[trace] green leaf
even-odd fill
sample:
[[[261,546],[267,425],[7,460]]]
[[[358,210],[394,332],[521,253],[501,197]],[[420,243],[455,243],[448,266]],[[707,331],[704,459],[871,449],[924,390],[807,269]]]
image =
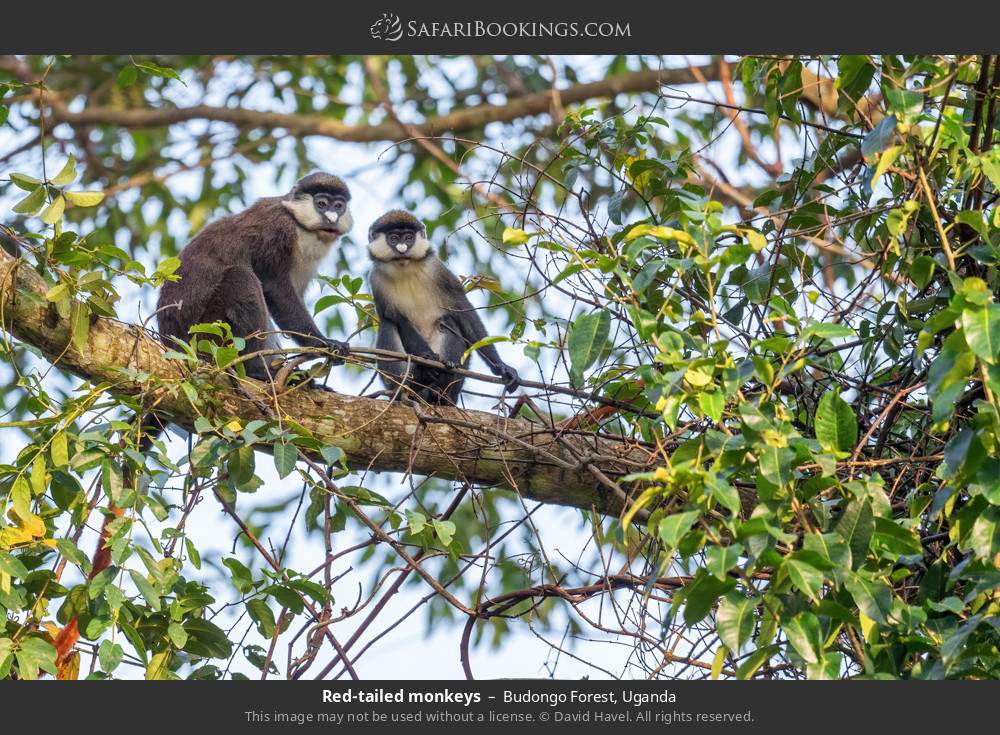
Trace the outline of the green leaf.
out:
[[[731,484],[713,473],[706,480],[706,485],[709,489],[714,500],[735,515],[741,512],[742,507],[739,493],[737,489]]]
[[[845,578],[845,586],[852,596],[860,611],[869,618],[882,625],[886,625],[892,605],[892,591],[885,583],[875,580],[871,580],[855,572]]]
[[[421,533],[427,526],[427,519],[424,514],[410,510],[406,510],[405,514],[407,518],[409,531],[411,535],[416,535]]]
[[[574,321],[569,331],[568,340],[568,348],[570,355],[571,368],[570,373],[573,385],[581,385],[583,373],[595,362],[608,339],[611,321],[608,309],[600,311],[581,315]]]
[[[25,578],[28,574],[28,570],[19,559],[6,552],[0,551],[0,571],[15,578]]]
[[[154,76],[180,81],[184,84],[177,72],[173,68],[166,67],[150,62],[135,63],[135,66],[139,69]]]
[[[962,331],[955,331],[945,341],[938,355],[930,365],[927,379],[929,395],[932,403],[932,419],[936,423],[947,419],[955,411],[955,402],[964,391],[967,379],[976,364],[975,354],[968,349],[965,337]]]
[[[874,540],[881,545],[886,553],[891,557],[895,557],[922,554],[922,546],[919,538],[915,532],[903,527],[893,520],[880,517],[874,517]]]
[[[1000,304],[990,303],[977,306],[969,306],[964,309],[962,315],[962,325],[967,343],[974,353],[981,359],[991,364],[995,362],[1000,352]]]
[[[735,587],[735,580],[729,578],[723,582],[702,570],[695,578],[685,586],[681,598],[684,604],[683,619],[688,626],[693,626],[702,620],[708,613],[719,597]]]
[[[975,519],[969,539],[970,546],[980,558],[992,564],[994,558],[1000,551],[1000,509],[992,505]]]
[[[75,157],[71,154],[62,168],[49,182],[56,186],[63,186],[73,182],[77,177],[76,162]]]
[[[742,680],[749,680],[759,668],[774,656],[778,654],[780,650],[778,646],[774,645],[770,645],[762,648],[759,648],[752,653],[742,662],[737,670],[737,679]]]
[[[25,191],[32,192],[43,183],[41,181],[33,177],[18,173],[9,173],[10,181],[20,188]]]
[[[39,186],[27,196],[13,206],[12,211],[19,214],[34,215],[43,205],[45,201],[46,188],[43,186]]]
[[[436,535],[446,547],[451,545],[456,529],[456,525],[452,522],[447,520],[433,519],[432,524]]]
[[[294,471],[298,457],[298,453],[296,447],[290,443],[282,441],[276,442],[273,446],[273,457],[276,470],[280,478],[284,478]]]
[[[181,624],[176,622],[172,622],[168,626],[167,632],[168,636],[175,647],[179,649],[183,649],[187,642],[188,634]]]
[[[942,662],[949,671],[961,657],[970,653],[967,644],[968,639],[982,620],[983,615],[974,615],[962,624],[957,630],[945,640],[940,649]]]
[[[32,495],[30,487],[24,475],[19,475],[13,482],[11,493],[11,502],[15,513],[23,520],[27,520],[32,517],[31,506],[31,501]]]
[[[69,464],[68,439],[65,432],[60,431],[54,435],[50,447],[50,453],[54,467],[64,467]]]
[[[740,557],[744,552],[744,547],[738,541],[725,546],[709,546],[706,551],[706,569],[722,582],[726,579],[728,571],[737,565]]]
[[[848,543],[855,568],[861,564],[867,556],[871,540],[874,533],[874,517],[870,502],[866,500],[852,500],[844,510],[834,529]]]
[[[248,444],[244,444],[235,451],[231,453],[228,458],[227,465],[230,475],[238,487],[246,484],[252,480],[255,474],[255,454],[252,446]]]
[[[258,625],[258,630],[263,637],[269,638],[273,635],[277,625],[273,612],[264,600],[260,598],[256,598],[245,603],[251,617]]]
[[[45,492],[47,485],[47,468],[44,453],[39,451],[32,462],[30,477],[33,494],[37,496],[41,495]]]
[[[929,256],[922,255],[914,258],[910,266],[909,274],[911,279],[918,288],[923,289],[930,283],[936,268],[936,262]]]
[[[659,525],[659,533],[660,537],[669,548],[676,548],[681,539],[701,516],[701,512],[697,510],[678,513],[674,513],[662,519]]]
[[[146,602],[153,610],[157,611],[161,610],[160,595],[148,580],[141,574],[133,570],[129,570],[130,577],[142,596]]]
[[[192,564],[195,568],[200,570],[201,566],[201,560],[200,553],[190,538],[185,538],[185,546],[187,550],[188,556]]]
[[[784,559],[783,566],[788,574],[794,586],[815,602],[819,601],[819,592],[823,584],[823,573],[818,569],[810,564],[795,557],[789,556]]]
[[[883,93],[889,110],[900,115],[909,116],[919,114],[922,109],[924,97],[922,92],[898,88],[885,81],[883,85]]]
[[[824,394],[818,405],[815,421],[816,437],[825,450],[840,451],[849,451],[853,449],[858,439],[858,427],[856,418],[852,409],[840,396],[838,391],[834,390]]]
[[[840,653],[824,653],[821,658],[817,663],[807,665],[807,675],[810,680],[838,680],[840,675],[841,664],[843,657]]]
[[[98,658],[102,670],[108,673],[112,672],[121,663],[124,658],[124,650],[119,644],[115,643],[108,639],[104,639],[101,643],[98,649]]]
[[[822,654],[823,644],[821,631],[818,617],[813,612],[803,611],[792,618],[782,623],[782,628],[789,642],[798,654],[809,664],[818,663]]]
[[[138,71],[134,65],[130,65],[122,68],[117,77],[117,84],[120,89],[125,89],[133,85],[137,81],[138,75]]]
[[[750,638],[754,629],[757,600],[733,593],[727,595],[720,601],[716,615],[716,625],[718,633],[724,644],[734,653],[738,653]]]
[[[231,578],[234,586],[240,593],[245,594],[251,591],[254,585],[252,572],[241,562],[237,559],[233,557],[224,559],[223,564],[231,571]]]
[[[21,639],[19,647],[14,653],[18,663],[18,675],[21,680],[37,680],[40,670],[56,676],[57,670],[55,663],[56,650],[52,644],[37,636],[32,636]]]
[[[807,339],[813,335],[822,339],[833,339],[854,336],[856,333],[852,328],[844,324],[824,323],[815,323],[808,326],[803,333],[803,338]]]
[[[817,554],[829,563],[833,569],[833,574],[836,579],[839,572],[851,569],[852,565],[851,550],[841,535],[834,533],[821,534],[817,533],[808,533],[803,536],[803,549]]]
[[[702,392],[698,394],[698,398],[699,404],[703,412],[714,422],[718,423],[721,419],[725,404],[725,397],[720,391],[713,391],[711,392]]]
[[[491,335],[479,340],[468,347],[462,355],[461,362],[463,362],[471,356],[471,355],[482,347],[493,344],[510,341],[509,337],[502,335]]]
[[[758,461],[760,472],[767,481],[775,485],[781,486],[789,482],[791,478],[790,470],[791,464],[795,457],[795,451],[788,447],[778,447],[764,444],[759,450],[759,457]]]
[[[77,351],[82,354],[86,349],[88,340],[90,325],[90,311],[86,304],[79,301],[74,301],[71,310],[71,316],[72,342]]]

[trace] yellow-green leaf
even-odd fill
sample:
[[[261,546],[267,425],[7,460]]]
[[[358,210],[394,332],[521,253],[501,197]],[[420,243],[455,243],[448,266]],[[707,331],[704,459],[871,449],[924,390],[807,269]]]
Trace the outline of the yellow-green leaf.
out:
[[[65,432],[59,432],[53,437],[50,450],[53,463],[55,467],[63,467],[69,463],[68,444],[68,439]]]
[[[72,332],[72,341],[75,348],[82,354],[86,348],[90,325],[90,310],[83,302],[75,301],[72,306],[71,318]]]
[[[70,154],[69,158],[61,170],[51,180],[51,184],[58,186],[62,186],[71,183],[77,178],[76,163],[74,156]]]
[[[81,191],[77,192],[71,191],[65,191],[64,196],[76,206],[83,207],[90,207],[95,206],[103,201],[104,197],[104,193],[99,191]]]
[[[502,242],[507,245],[523,245],[528,242],[531,236],[523,230],[509,227],[504,229],[502,236]]]
[[[62,218],[65,208],[65,200],[62,196],[58,196],[49,204],[41,214],[41,218],[44,223],[50,225],[55,225]]]
[[[43,452],[38,452],[33,461],[31,471],[31,485],[34,495],[42,495],[45,491],[47,485],[46,478],[46,464]]]
[[[881,154],[873,177],[873,181],[878,180],[896,160],[904,150],[904,146],[900,145],[896,145],[889,148]]]
[[[12,211],[19,214],[32,215],[38,211],[44,203],[46,190],[44,186],[39,186],[12,207]]]
[[[962,324],[968,345],[979,358],[992,364],[1000,353],[1000,304],[989,303],[977,306],[967,307],[962,313]]]

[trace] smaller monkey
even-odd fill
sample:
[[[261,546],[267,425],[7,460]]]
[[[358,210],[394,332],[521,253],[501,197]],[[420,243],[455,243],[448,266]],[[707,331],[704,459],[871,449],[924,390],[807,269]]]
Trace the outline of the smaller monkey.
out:
[[[463,355],[469,347],[487,336],[487,332],[458,279],[434,253],[423,224],[410,213],[400,210],[392,210],[378,218],[370,227],[368,250],[373,263],[368,277],[379,322],[376,347],[439,361],[450,367],[467,366],[468,358],[463,361]],[[410,365],[400,360],[378,360],[378,367],[387,387],[407,386],[428,403],[454,405],[461,394],[464,378],[449,371]],[[503,362],[493,344],[477,349],[495,375],[503,379],[506,392],[516,390],[520,380],[516,370]]]

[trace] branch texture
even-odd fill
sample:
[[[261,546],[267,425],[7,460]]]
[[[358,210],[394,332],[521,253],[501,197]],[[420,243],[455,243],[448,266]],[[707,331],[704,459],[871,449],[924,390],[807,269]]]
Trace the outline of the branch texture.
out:
[[[268,410],[281,420],[292,420],[326,444],[342,448],[351,470],[404,472],[487,485],[506,485],[531,500],[619,514],[624,496],[612,486],[614,479],[647,466],[649,453],[614,440],[585,434],[559,435],[525,419],[456,408],[420,407],[323,391],[294,388],[274,395],[263,384],[248,380],[239,386],[227,377],[205,373],[216,416],[237,417],[244,422],[269,418]],[[45,283],[31,267],[0,250],[0,312],[4,330],[39,349],[53,364],[113,393],[133,395],[148,390],[158,410],[186,430],[193,430],[194,420],[205,411],[191,404],[176,384],[187,376],[181,365],[164,357],[164,348],[142,328],[110,319],[94,318],[83,352],[72,345],[70,323],[44,302]],[[154,387],[134,380],[123,368],[151,374],[160,385]]]

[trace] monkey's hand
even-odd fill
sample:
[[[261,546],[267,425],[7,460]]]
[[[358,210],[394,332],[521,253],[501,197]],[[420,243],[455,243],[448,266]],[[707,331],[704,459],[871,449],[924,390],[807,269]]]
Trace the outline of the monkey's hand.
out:
[[[332,354],[331,363],[335,365],[339,365],[344,363],[344,358],[350,354],[350,347],[348,343],[336,340],[326,339],[324,345]]]
[[[432,350],[429,349],[425,350],[421,350],[413,353],[415,357],[441,362],[442,361],[440,356]]]
[[[518,388],[520,384],[520,378],[518,373],[515,369],[503,363],[495,373],[499,377],[504,381],[504,390],[508,393],[512,392]]]

